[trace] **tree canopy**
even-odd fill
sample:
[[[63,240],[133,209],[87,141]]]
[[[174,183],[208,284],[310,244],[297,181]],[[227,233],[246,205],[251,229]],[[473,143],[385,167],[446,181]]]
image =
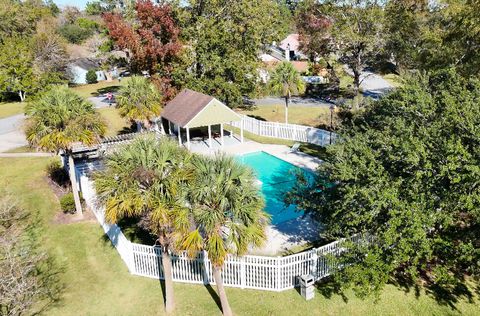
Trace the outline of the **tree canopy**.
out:
[[[369,233],[375,240],[367,246],[360,248],[352,247],[351,255],[344,258],[350,264],[335,277],[345,287],[353,286],[361,296],[373,292],[378,293],[392,275],[413,281],[422,275],[432,285],[448,287],[460,283],[466,275],[478,275],[480,271],[480,191],[478,185],[480,174],[480,81],[464,79],[451,69],[427,76],[419,76],[410,80],[401,88],[368,106],[366,110],[345,124],[341,131],[341,140],[327,149],[328,157],[318,170],[316,180],[311,184],[300,181],[293,193],[286,197],[288,201],[293,202],[319,220],[325,228],[324,236],[336,238],[361,233]]]
[[[80,142],[86,145],[90,145],[98,142],[100,137],[104,135],[106,128],[105,124],[99,117],[91,103],[86,101],[74,92],[66,87],[58,86],[48,91],[37,100],[27,106],[26,112],[29,116],[25,131],[27,139],[31,145],[51,152],[68,151],[74,143]]]
[[[180,52],[182,46],[179,39],[180,30],[173,15],[172,7],[168,4],[155,5],[151,1],[145,0],[136,1],[135,8],[135,22],[130,20],[118,13],[104,13],[103,18],[109,31],[109,36],[114,40],[117,47],[128,52],[130,56],[130,66],[133,72],[138,73],[145,71],[152,75],[157,75],[165,80],[169,82],[172,70],[172,63],[176,58]],[[168,94],[169,83],[162,93]]]
[[[253,94],[257,85],[259,61],[258,54],[266,43],[270,45],[272,41],[279,40],[286,30],[289,20],[277,2],[272,0],[262,0],[256,1],[241,0],[237,1],[187,1],[186,10],[181,10],[180,15],[183,29],[182,36],[187,46],[183,61],[182,71],[178,72],[176,78],[178,84],[208,94],[213,95],[230,106],[242,105],[242,96]]]

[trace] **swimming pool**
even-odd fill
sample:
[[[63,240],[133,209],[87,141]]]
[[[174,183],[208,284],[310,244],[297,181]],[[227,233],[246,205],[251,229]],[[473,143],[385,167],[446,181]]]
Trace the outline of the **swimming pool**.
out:
[[[283,197],[284,193],[289,191],[294,185],[296,178],[296,173],[302,169],[274,156],[262,151],[239,156],[239,160],[243,163],[251,167],[255,172],[258,179],[261,183],[261,189],[266,201],[265,211],[272,216],[271,223],[275,225],[280,223],[300,216],[304,212],[295,211],[295,206],[292,205],[286,208],[283,201]]]

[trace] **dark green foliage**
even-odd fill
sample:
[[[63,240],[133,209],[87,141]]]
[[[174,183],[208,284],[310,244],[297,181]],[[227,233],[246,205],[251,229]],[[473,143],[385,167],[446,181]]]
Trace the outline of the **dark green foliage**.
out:
[[[105,11],[105,10],[100,2],[101,1],[90,1],[92,2],[87,2],[85,8],[85,12],[89,15],[99,15]]]
[[[96,70],[94,69],[90,69],[86,74],[86,82],[89,84],[97,83],[97,77]]]
[[[264,47],[263,45],[278,41],[284,36],[290,23],[290,16],[288,10],[284,10],[276,1],[270,0],[252,1],[241,0],[233,2],[219,1],[188,1],[189,10],[182,11],[183,36],[188,45],[182,61],[182,67],[175,67],[174,79],[179,86],[185,86],[198,91],[213,95],[230,106],[242,105],[242,96],[253,94],[257,84],[259,63],[258,54]]]
[[[82,42],[93,34],[93,32],[91,29],[87,29],[80,26],[76,24],[68,24],[61,26],[58,31],[61,35],[71,43],[76,44],[78,44]]]
[[[480,174],[480,82],[476,80],[465,80],[453,71],[443,71],[428,77],[420,77],[408,80],[404,86],[367,107],[365,111],[345,123],[341,132],[342,140],[327,149],[326,162],[320,166],[314,186],[300,183],[287,200],[297,204],[318,219],[326,228],[325,235],[333,239],[358,233],[370,233],[376,240],[368,247],[359,248],[352,247],[350,255],[343,258],[350,265],[338,273],[336,279],[345,287],[354,287],[358,295],[365,296],[371,293],[378,293],[392,276],[401,277],[406,282],[415,282],[420,275],[430,284],[448,291],[463,282],[465,275],[480,275],[480,189],[478,185]]]
[[[54,0],[46,0],[48,1],[45,1],[46,8],[47,6],[53,16],[57,16],[60,12],[60,10],[58,6],[52,1]]]
[[[98,49],[99,49],[99,51],[104,53],[111,52],[114,48],[114,42],[109,38],[101,44]]]
[[[99,28],[99,24],[95,21],[87,18],[80,17],[75,21],[75,25],[76,24],[82,28],[89,30],[95,31],[96,30]]]
[[[69,192],[61,197],[60,201],[60,205],[63,212],[72,214],[76,212],[74,197],[73,193],[71,192]],[[82,199],[81,193],[80,195],[80,199]]]
[[[58,160],[55,160],[48,165],[46,170],[47,172],[48,177],[58,185],[64,187],[66,187],[70,185],[70,181],[69,176],[67,171],[63,168]]]

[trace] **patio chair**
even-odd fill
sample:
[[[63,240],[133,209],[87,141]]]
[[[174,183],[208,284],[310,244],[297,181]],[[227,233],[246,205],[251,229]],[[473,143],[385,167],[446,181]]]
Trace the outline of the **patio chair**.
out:
[[[300,143],[296,143],[289,149],[289,153],[298,152],[299,150],[299,148],[301,144]]]

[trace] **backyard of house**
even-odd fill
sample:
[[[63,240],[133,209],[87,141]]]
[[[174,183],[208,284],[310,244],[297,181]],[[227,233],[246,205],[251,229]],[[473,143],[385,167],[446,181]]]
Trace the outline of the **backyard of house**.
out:
[[[55,259],[56,267],[63,290],[60,299],[44,313],[51,315],[86,315],[92,312],[91,306],[95,306],[95,315],[108,314],[123,315],[138,314],[162,314],[164,309],[162,295],[162,287],[159,281],[130,275],[126,267],[95,220],[85,220],[81,222],[68,224],[60,223],[57,216],[61,212],[58,201],[47,182],[45,168],[52,158],[1,158],[0,163],[0,185],[12,194],[18,197],[23,206],[38,215],[42,243]],[[468,303],[466,298],[461,298],[451,306],[445,303],[439,303],[423,289],[406,291],[389,284],[383,292],[378,303],[373,298],[363,301],[357,298],[349,291],[343,296],[333,293],[328,285],[318,287],[315,299],[307,302],[294,290],[279,292],[256,291],[227,288],[230,302],[237,315],[328,315],[420,315],[424,314],[447,315],[476,315],[480,307],[478,297],[472,298],[474,303]],[[178,315],[221,315],[215,292],[212,288],[198,285],[175,283],[175,293]]]

